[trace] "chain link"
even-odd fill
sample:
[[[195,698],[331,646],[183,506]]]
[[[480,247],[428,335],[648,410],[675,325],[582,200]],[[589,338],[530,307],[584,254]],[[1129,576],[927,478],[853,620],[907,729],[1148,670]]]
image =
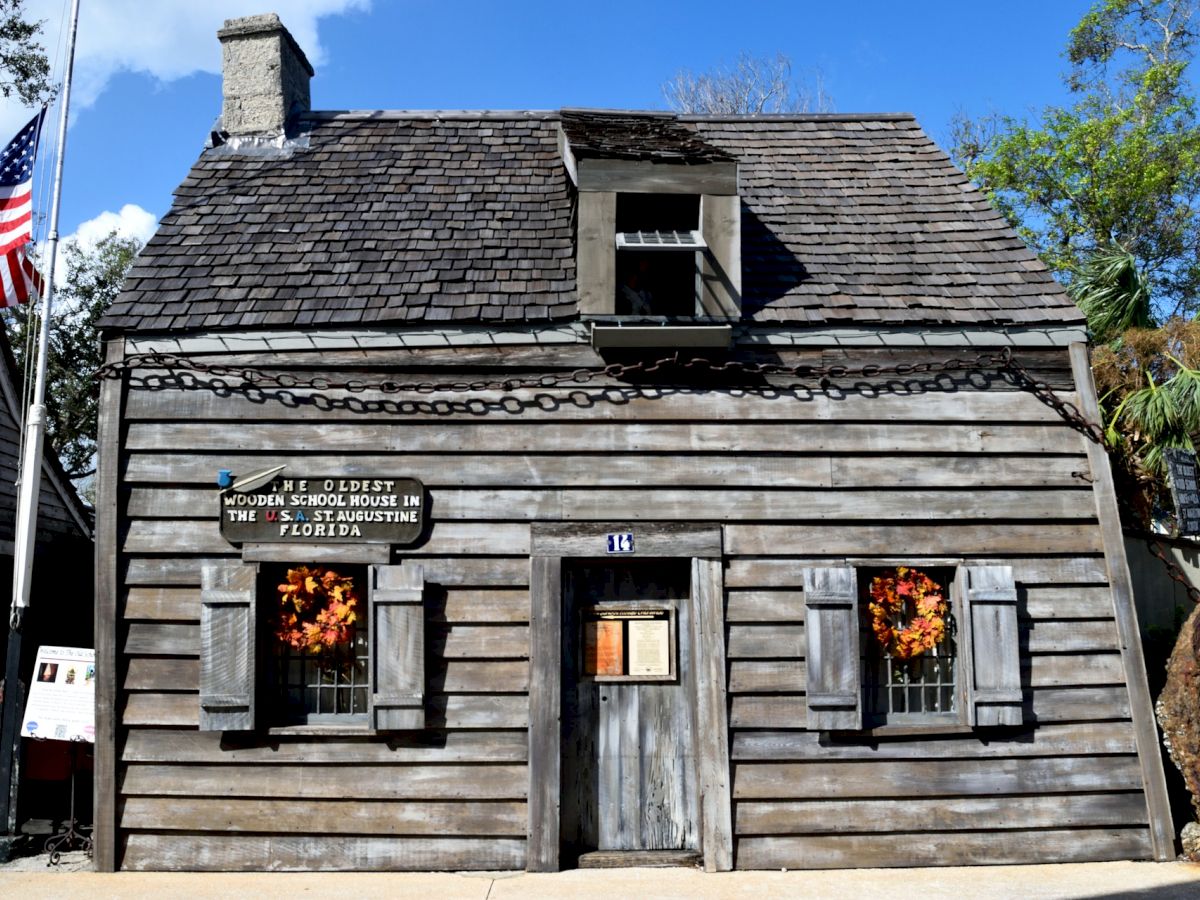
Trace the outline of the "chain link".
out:
[[[467,381],[399,381],[391,378],[373,381],[356,378],[340,381],[321,375],[305,378],[286,372],[272,372],[255,367],[204,363],[188,357],[163,352],[137,353],[98,368],[97,377],[111,380],[136,369],[159,369],[200,374],[210,379],[209,386],[225,390],[273,388],[284,390],[309,390],[319,393],[342,391],[357,394],[372,390],[387,395],[406,393],[453,393],[510,392],[520,389],[541,389],[588,384],[598,379],[618,379],[636,375],[650,375],[672,367],[687,372],[794,378],[828,388],[835,382],[850,378],[908,377],[954,373],[997,372],[1004,374],[1056,412],[1071,427],[1102,448],[1106,439],[1100,425],[1087,419],[1076,405],[1058,395],[1050,384],[1033,376],[1014,356],[1010,347],[996,353],[934,362],[871,364],[861,366],[763,363],[734,360],[717,361],[703,357],[684,358],[678,353],[649,362],[644,360],[521,377]],[[1145,538],[1150,552],[1165,564],[1169,577],[1184,586],[1191,601],[1200,604],[1200,589],[1192,585],[1183,570],[1171,559],[1160,541],[1150,537]]]

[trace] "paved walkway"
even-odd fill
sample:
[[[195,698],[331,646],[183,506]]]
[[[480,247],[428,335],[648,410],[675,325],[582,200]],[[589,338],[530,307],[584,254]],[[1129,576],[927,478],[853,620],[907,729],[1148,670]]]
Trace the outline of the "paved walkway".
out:
[[[20,861],[0,869],[0,896],[18,898],[208,898],[277,897],[379,898],[414,897],[424,900],[557,900],[561,898],[607,900],[671,898],[769,900],[776,898],[865,898],[893,900],[1040,900],[1044,898],[1151,898],[1155,900],[1200,900],[1200,864],[1123,862],[1088,864],[834,871],[742,872],[711,875],[688,869],[629,869],[574,871],[548,875],[517,873],[308,873],[304,874],[162,873],[122,873],[105,876],[77,868],[87,862],[70,853],[63,869],[47,869],[44,857]]]

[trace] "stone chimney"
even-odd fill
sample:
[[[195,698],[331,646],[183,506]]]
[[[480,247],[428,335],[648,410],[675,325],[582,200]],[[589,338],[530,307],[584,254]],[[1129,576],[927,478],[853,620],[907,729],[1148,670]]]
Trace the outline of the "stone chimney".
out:
[[[286,123],[293,114],[310,110],[309,79],[315,74],[303,51],[275,13],[226,20],[218,32],[223,54],[223,100],[222,129],[232,136],[257,135],[274,137],[283,134]]]

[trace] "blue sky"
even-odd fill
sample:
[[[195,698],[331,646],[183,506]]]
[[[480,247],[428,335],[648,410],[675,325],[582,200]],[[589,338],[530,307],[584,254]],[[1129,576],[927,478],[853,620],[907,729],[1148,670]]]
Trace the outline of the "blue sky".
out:
[[[944,144],[955,112],[1025,114],[1066,98],[1060,77],[1066,34],[1091,4],[1085,0],[1008,0],[1004,3],[793,0],[789,2],[623,2],[592,4],[510,0],[83,0],[61,225],[61,233],[92,241],[115,226],[145,238],[169,207],[172,192],[194,160],[220,108],[219,47],[215,34],[225,18],[277,10],[314,62],[313,104],[316,109],[663,107],[661,84],[682,68],[700,71],[734,60],[743,51],[758,55],[787,54],[798,72],[818,70],[838,112],[912,111],[934,139]],[[70,0],[26,0],[27,9],[45,21],[51,55],[61,56],[60,28]],[[30,115],[8,101],[0,110],[0,128],[7,139]]]

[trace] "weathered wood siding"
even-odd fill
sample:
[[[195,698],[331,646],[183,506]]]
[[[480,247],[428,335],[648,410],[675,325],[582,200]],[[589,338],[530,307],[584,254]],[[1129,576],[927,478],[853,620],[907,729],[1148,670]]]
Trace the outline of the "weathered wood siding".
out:
[[[1026,862],[1149,857],[1150,833],[1084,438],[1035,397],[994,376],[934,374],[879,378],[861,390],[790,390],[788,378],[755,389],[641,386],[610,381],[504,392],[311,395],[313,391],[257,389],[246,395],[144,379],[135,371],[125,402],[120,465],[116,636],[121,665],[117,697],[117,863],[131,869],[520,868],[526,864],[530,524],[539,521],[715,521],[725,524],[729,721],[736,865],[743,868]],[[214,479],[220,467],[243,472],[281,462],[311,474],[393,474],[419,478],[431,491],[429,542],[400,553],[423,562],[427,587],[426,730],[416,737],[365,738],[297,736],[235,739],[197,732],[200,571],[205,561],[238,557],[218,533]],[[995,561],[1013,566],[1019,590],[1026,726],[999,734],[923,734],[822,741],[805,727],[803,565],[848,564],[882,561]],[[390,377],[454,382],[601,363],[586,347],[342,353],[337,361],[366,378]],[[837,362],[936,361],[954,351],[819,351],[770,351],[771,359]],[[1073,388],[1065,349],[1020,352],[1024,362],[1070,397]],[[242,363],[329,366],[336,356],[241,357]]]

